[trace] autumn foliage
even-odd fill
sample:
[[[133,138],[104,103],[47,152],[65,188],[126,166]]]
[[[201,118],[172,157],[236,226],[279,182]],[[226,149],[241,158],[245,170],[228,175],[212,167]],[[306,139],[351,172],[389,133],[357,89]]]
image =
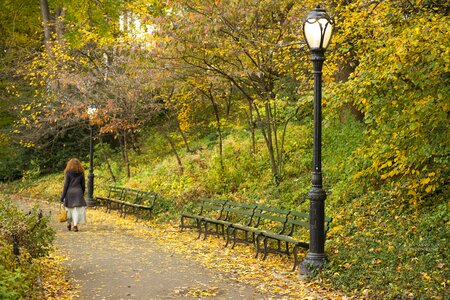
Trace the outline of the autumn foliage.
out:
[[[312,128],[312,67],[301,30],[303,19],[316,2],[283,0],[239,1],[95,1],[89,4],[66,1],[40,1],[50,14],[46,19],[37,4],[18,5],[7,0],[1,26],[8,29],[0,41],[4,50],[0,55],[6,76],[2,77],[2,117],[0,179],[20,178],[24,181],[58,170],[69,156],[87,156],[89,126],[94,126],[98,165],[107,168],[99,182],[109,184],[116,180],[131,187],[142,185],[164,193],[169,207],[177,209],[203,196],[232,196],[244,201],[263,200],[281,206],[306,207],[306,196],[310,183]],[[384,224],[399,224],[401,234],[409,235],[415,221],[402,217],[412,215],[419,222],[411,239],[433,239],[441,235],[427,235],[425,229],[448,202],[450,64],[449,1],[409,0],[381,1],[330,1],[321,3],[335,19],[336,29],[326,57],[323,73],[324,177],[328,206],[336,216],[331,242],[338,266],[346,270],[347,277],[336,271],[334,283],[344,289],[363,291],[366,278],[354,282],[337,278],[352,278],[355,262],[363,256],[350,250],[366,243],[371,235],[388,238],[396,233]],[[372,248],[373,264],[358,269],[359,275],[382,265],[377,255],[385,250],[380,239]],[[89,120],[86,108],[91,104],[96,104],[98,114]],[[411,261],[406,261],[394,267],[405,271],[415,268]],[[441,273],[447,271],[436,254],[433,264]],[[16,30],[9,25],[14,11],[19,12]],[[444,214],[439,224],[448,229],[448,214]],[[390,249],[401,249],[401,242],[391,240]],[[43,34],[37,35],[30,25],[42,26]],[[406,255],[410,260],[422,254],[417,251]],[[177,164],[172,169],[171,156]],[[423,271],[425,279],[431,272]]]

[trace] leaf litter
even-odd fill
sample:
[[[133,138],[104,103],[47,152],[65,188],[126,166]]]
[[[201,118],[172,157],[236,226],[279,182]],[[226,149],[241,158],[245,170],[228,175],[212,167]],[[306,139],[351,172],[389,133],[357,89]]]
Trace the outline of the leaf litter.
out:
[[[350,299],[338,291],[334,291],[319,280],[307,280],[298,276],[298,271],[292,272],[288,271],[292,268],[293,258],[276,255],[269,255],[265,261],[260,258],[254,258],[254,247],[247,245],[238,245],[233,249],[224,247],[225,241],[221,237],[209,236],[206,240],[197,239],[198,233],[192,229],[180,233],[178,224],[169,223],[159,224],[152,220],[140,220],[136,222],[134,217],[121,218],[115,213],[106,214],[102,208],[88,209],[88,225],[105,226],[120,229],[121,235],[125,230],[126,234],[145,239],[150,239],[170,255],[179,255],[213,271],[219,277],[234,281],[238,284],[247,284],[254,287],[258,292],[267,295],[267,299]],[[72,299],[77,297],[78,284],[65,279],[67,272],[62,262],[67,259],[57,249],[46,261],[42,269],[48,268],[47,276],[43,276],[46,299]],[[172,292],[174,297],[188,297],[199,298],[220,297],[220,288],[215,286],[206,286],[200,284],[194,287],[179,287]],[[129,245],[129,251],[153,251],[150,249],[139,249],[134,245]],[[97,239],[101,238],[103,232],[90,232]],[[179,272],[188,271],[180,268]],[[138,276],[134,280],[139,281]]]

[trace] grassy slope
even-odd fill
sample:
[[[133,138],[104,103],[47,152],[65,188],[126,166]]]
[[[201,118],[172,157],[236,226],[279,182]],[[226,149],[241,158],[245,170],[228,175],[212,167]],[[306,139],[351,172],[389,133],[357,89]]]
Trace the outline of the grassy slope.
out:
[[[351,153],[358,145],[362,137],[363,127],[353,122],[343,125],[332,122],[324,125],[323,166],[328,197],[326,201],[327,214],[334,218],[327,245],[330,263],[322,275],[337,288],[349,293],[377,298],[432,298],[443,299],[450,296],[446,289],[449,284],[449,216],[448,199],[438,199],[419,211],[411,211],[396,203],[395,194],[383,189],[375,191],[364,188],[362,182],[352,181],[351,175],[354,171],[350,157]],[[304,210],[308,209],[307,192],[310,186],[311,147],[311,126],[297,125],[290,127],[285,148],[287,161],[285,167],[284,181],[278,186],[273,185],[263,139],[259,141],[257,154],[253,156],[250,152],[251,146],[247,132],[240,130],[230,131],[224,142],[224,167],[222,171],[215,141],[206,138],[190,146],[197,149],[194,153],[187,153],[179,146],[185,171],[181,173],[165,142],[158,136],[150,133],[139,154],[134,152],[131,157],[132,178],[128,179],[123,176],[125,172],[120,165],[120,156],[115,154],[116,162],[110,162],[118,180],[117,185],[160,192],[165,198],[164,207],[169,209],[167,213],[159,215],[161,221],[177,221],[181,207],[189,206],[200,197],[219,196],[241,201],[266,203],[277,206]],[[62,174],[57,174],[22,183],[21,191],[33,196],[57,200],[62,184]],[[105,163],[97,158],[95,172],[95,190],[97,194],[104,193],[105,188],[112,183]]]

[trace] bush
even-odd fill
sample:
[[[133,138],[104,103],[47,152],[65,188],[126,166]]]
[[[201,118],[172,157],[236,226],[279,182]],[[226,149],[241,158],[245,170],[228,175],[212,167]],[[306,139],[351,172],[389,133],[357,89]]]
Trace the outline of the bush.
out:
[[[6,268],[0,264],[0,299],[10,300],[21,299],[25,298],[26,295],[30,295],[32,293],[31,288],[32,279],[30,275],[35,274],[36,270],[31,268],[31,265],[26,266],[23,271],[21,267],[17,267],[12,270]],[[2,253],[3,256],[6,253]]]
[[[14,299],[33,298],[33,295],[38,293],[37,279],[38,275],[38,268],[34,261],[34,259],[48,255],[51,248],[54,237],[54,230],[48,226],[49,219],[48,216],[43,216],[42,212],[36,207],[29,212],[25,213],[14,205],[9,199],[0,199],[0,299]]]
[[[49,219],[48,216],[44,216],[38,207],[34,207],[30,212],[24,214],[24,212],[15,206],[9,201],[2,201],[0,204],[0,237],[8,242],[12,248],[12,246],[18,247],[20,249],[24,249],[29,253],[32,258],[42,257],[47,255],[51,247],[54,236],[54,230],[48,226]]]

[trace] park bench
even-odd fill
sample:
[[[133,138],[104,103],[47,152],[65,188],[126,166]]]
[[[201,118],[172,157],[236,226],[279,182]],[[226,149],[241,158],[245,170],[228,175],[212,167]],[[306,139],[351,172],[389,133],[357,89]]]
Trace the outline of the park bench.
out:
[[[124,212],[127,206],[133,203],[138,203],[140,195],[142,192],[139,190],[128,188],[122,188],[123,190],[122,199],[121,197],[119,208],[120,217],[125,217],[125,213]]]
[[[157,194],[153,192],[146,192],[134,189],[119,187],[111,186],[108,190],[108,195],[105,197],[96,197],[98,202],[106,207],[106,212],[110,213],[113,209],[119,211],[121,217],[126,217],[127,214],[131,214],[135,215],[137,219],[145,217],[149,217],[153,210],[156,204]]]
[[[294,271],[298,263],[298,251],[300,247],[307,249],[309,248],[309,230],[310,226],[309,221],[309,214],[301,212],[290,211],[287,217],[284,228],[280,232],[268,231],[262,231],[257,242],[262,240],[264,245],[263,249],[264,253],[263,259],[266,259],[268,253],[277,253],[289,256],[291,252],[289,246],[293,245],[292,252],[294,256],[294,263],[292,271]],[[325,217],[324,231],[325,237],[332,220],[330,217]]]
[[[252,219],[252,223],[247,224],[235,223],[228,228],[228,239],[230,239],[229,235],[232,231],[233,237],[233,242],[232,247],[233,249],[237,242],[249,243],[254,244],[256,252],[254,258],[258,257],[259,253],[265,253],[265,249],[261,248],[260,242],[263,232],[270,232],[281,233],[285,231],[287,218],[290,212],[289,210],[275,208],[264,206],[256,206]],[[239,237],[239,233],[245,237]]]
[[[113,210],[117,210],[121,211],[121,207],[124,201],[125,191],[126,189],[121,187],[111,186],[108,188],[108,192],[106,197],[101,197],[97,196],[96,199],[100,204],[106,207],[106,212],[110,213]]]
[[[198,214],[182,214],[181,229],[186,228],[197,228],[200,237],[203,232],[205,240],[208,234],[220,235],[226,238],[225,248],[232,241],[232,249],[239,242],[249,244],[253,244],[256,252],[255,257],[262,253],[265,260],[269,253],[276,253],[289,256],[294,254],[294,265],[292,270],[294,270],[298,264],[298,252],[299,248],[309,248],[309,214],[295,211],[257,205],[238,203],[222,200],[214,200],[212,204],[209,202],[213,200],[204,200],[200,206]],[[325,216],[325,235],[329,228],[332,219]],[[195,224],[191,225],[183,224],[186,217],[195,220]]]
[[[227,240],[226,247],[230,241],[230,237],[228,233],[230,227],[234,224],[245,224],[247,225],[252,223],[254,214],[257,206],[243,203],[237,203],[228,201],[223,205],[221,218],[206,217],[201,220],[201,225],[199,228],[199,232],[204,234],[204,239],[206,239],[208,234],[222,235]],[[210,228],[212,224],[215,228],[211,229]]]
[[[121,213],[122,217],[126,217],[127,214],[132,214],[136,216],[136,219],[141,218],[149,218],[155,206],[158,194],[153,192],[147,192],[138,191],[136,196],[131,195],[129,200],[125,199],[125,201],[122,206],[122,210]]]
[[[223,219],[223,210],[227,201],[225,200],[207,199],[203,199],[201,203],[197,209],[199,211],[196,213],[182,213],[181,218],[181,224],[180,231],[186,228],[196,228],[199,232],[199,238],[201,234],[201,225],[205,218],[219,220]]]

